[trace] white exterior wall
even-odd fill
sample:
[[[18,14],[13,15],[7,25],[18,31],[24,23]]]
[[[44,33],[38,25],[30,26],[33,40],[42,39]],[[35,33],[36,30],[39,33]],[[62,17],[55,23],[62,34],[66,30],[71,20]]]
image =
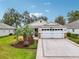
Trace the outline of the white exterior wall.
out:
[[[71,32],[70,33],[74,31],[71,29],[67,29],[67,32]]]
[[[66,32],[69,32],[73,34],[79,34],[79,29],[74,29],[74,31],[73,33],[73,29],[67,29],[68,31]]]
[[[76,29],[74,30],[76,34],[79,34],[79,29]]]
[[[14,34],[14,30],[2,29],[0,29],[0,36],[3,36],[11,34],[10,33]]]
[[[15,30],[8,30],[11,32],[8,32],[14,34],[15,32]]]

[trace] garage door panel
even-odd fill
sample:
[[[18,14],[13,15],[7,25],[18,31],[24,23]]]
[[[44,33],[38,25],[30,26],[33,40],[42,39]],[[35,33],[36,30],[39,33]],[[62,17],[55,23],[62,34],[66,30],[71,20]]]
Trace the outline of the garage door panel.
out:
[[[62,33],[42,33],[41,36],[41,38],[64,38],[64,34]]]
[[[52,34],[44,33],[46,34],[41,34],[41,38],[52,38]]]
[[[58,33],[56,34],[54,34],[54,38],[64,38],[64,35],[61,33],[62,34]]]
[[[41,38],[64,38],[64,33],[63,29],[43,29],[41,33]]]

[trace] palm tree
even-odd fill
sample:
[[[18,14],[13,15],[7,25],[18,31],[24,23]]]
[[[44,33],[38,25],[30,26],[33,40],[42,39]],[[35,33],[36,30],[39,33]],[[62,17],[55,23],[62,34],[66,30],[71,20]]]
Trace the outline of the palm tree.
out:
[[[32,38],[33,32],[34,32],[32,28],[27,25],[22,28],[22,33],[24,40],[25,44],[28,40],[29,42],[30,45],[33,41],[33,36]]]
[[[26,46],[24,45],[29,45],[33,43],[33,37],[32,36],[34,31],[33,30],[30,26],[26,25],[25,26],[18,28],[16,31],[17,39],[19,43],[18,36],[21,35],[23,36],[23,45]]]

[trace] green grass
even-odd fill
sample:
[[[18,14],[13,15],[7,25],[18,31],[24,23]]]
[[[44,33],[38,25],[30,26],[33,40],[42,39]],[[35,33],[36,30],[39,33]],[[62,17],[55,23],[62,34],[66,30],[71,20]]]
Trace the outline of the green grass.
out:
[[[26,49],[15,48],[10,45],[14,40],[15,42],[15,38],[14,37],[16,36],[9,36],[5,37],[0,37],[0,59],[35,59],[36,55],[36,49],[28,49],[24,48]],[[33,48],[35,45],[34,43]]]
[[[31,45],[27,48],[36,49],[37,47],[37,40],[33,42],[35,43]]]
[[[78,44],[79,44],[79,38],[68,37],[68,39],[69,39],[74,42]]]

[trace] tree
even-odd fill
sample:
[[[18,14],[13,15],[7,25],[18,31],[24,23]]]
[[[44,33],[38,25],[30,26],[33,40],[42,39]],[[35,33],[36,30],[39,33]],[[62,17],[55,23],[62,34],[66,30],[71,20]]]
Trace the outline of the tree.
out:
[[[33,21],[37,21],[38,19],[35,15],[31,15],[32,22]]]
[[[22,16],[23,16],[23,22],[24,24],[28,24],[32,22],[32,20],[30,16],[30,13],[27,11],[25,11]]]
[[[38,17],[34,15],[31,15],[32,22],[39,20],[41,20],[41,19],[45,21],[47,21],[49,19],[45,16],[40,16]]]
[[[38,17],[38,20],[41,19],[45,21],[47,21],[49,19],[45,16],[42,16]]]
[[[55,22],[60,24],[63,25],[65,24],[65,20],[63,16],[58,16],[55,20]]]
[[[69,23],[74,21],[79,20],[79,11],[75,10],[77,11],[73,11],[73,9],[70,13],[69,11],[67,17],[68,17],[68,21]]]
[[[36,17],[35,15],[31,15],[30,17],[30,13],[27,11],[25,11],[22,16],[23,16],[23,22],[24,24],[28,24],[41,19],[47,21],[48,18],[46,16],[42,16]]]
[[[30,26],[26,24],[27,25],[22,26],[24,27],[17,28],[16,32],[17,38],[17,40],[19,43],[18,36],[22,35],[23,37],[23,41],[22,39],[23,43],[23,45],[22,43],[23,47],[26,45],[32,44],[33,43],[33,39],[32,34],[33,36],[34,31]]]
[[[8,9],[4,14],[2,20],[2,22],[11,26],[13,26],[15,23],[16,27],[18,25],[20,25],[21,21],[21,14],[14,9],[12,8],[13,9]]]

